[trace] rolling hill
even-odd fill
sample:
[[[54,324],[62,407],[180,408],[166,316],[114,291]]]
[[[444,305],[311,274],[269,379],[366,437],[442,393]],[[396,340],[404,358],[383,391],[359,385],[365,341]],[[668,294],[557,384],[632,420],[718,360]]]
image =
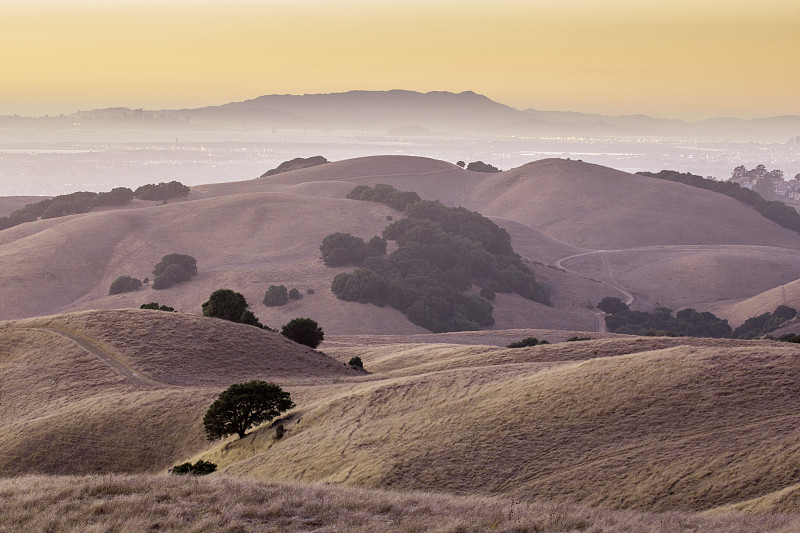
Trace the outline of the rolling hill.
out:
[[[337,273],[351,269],[323,267],[317,247],[324,236],[337,230],[369,239],[400,213],[383,205],[343,199],[354,185],[384,183],[453,205],[462,205],[490,217],[510,232],[515,250],[528,260],[550,289],[555,307],[547,307],[510,295],[500,295],[495,302],[495,329],[533,329],[602,330],[602,319],[593,308],[604,296],[618,296],[630,301],[634,308],[649,309],[656,305],[710,307],[745,299],[795,279],[800,261],[800,236],[767,220],[749,208],[725,196],[676,183],[639,176],[577,161],[548,159],[496,174],[469,172],[442,161],[408,156],[376,156],[329,163],[242,182],[195,187],[187,199],[165,205],[148,203],[29,223],[0,232],[0,289],[6,297],[0,303],[0,319],[10,319],[96,308],[137,307],[152,300],[191,313],[200,313],[200,304],[217,288],[231,288],[244,294],[261,322],[276,327],[301,314],[316,319],[329,334],[370,333],[409,334],[425,333],[395,310],[335,300],[328,287]],[[162,292],[150,289],[108,297],[108,287],[117,276],[149,277],[153,266],[167,253],[186,253],[198,259],[199,276]],[[284,307],[268,308],[259,303],[271,283],[315,292]]]
[[[0,475],[162,471],[180,458],[198,452],[206,446],[201,420],[212,400],[232,382],[261,378],[287,386],[311,382],[319,385],[355,374],[335,361],[272,332],[215,319],[157,311],[119,310],[77,313],[0,323],[0,377],[3,387],[0,409]]]

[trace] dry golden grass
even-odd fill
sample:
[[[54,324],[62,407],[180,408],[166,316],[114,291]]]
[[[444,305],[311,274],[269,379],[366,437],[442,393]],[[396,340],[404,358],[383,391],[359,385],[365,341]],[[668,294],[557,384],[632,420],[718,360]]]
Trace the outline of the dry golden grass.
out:
[[[460,346],[402,347],[394,358],[395,348],[356,350],[374,374],[300,407],[283,440],[270,442],[272,430],[262,429],[261,444],[243,453],[235,441],[200,456],[224,466],[228,474],[268,479],[287,479],[475,494],[505,494],[524,499],[574,501],[617,508],[702,510],[767,494],[800,481],[800,470],[789,468],[800,456],[798,440],[800,369],[800,347],[771,343],[676,339],[609,339],[512,350]]]
[[[0,474],[44,473],[139,472],[160,470],[207,447],[201,421],[206,409],[221,391],[232,383],[258,378],[278,383],[291,392],[294,384],[334,382],[355,374],[339,362],[291,342],[277,334],[221,320],[153,311],[126,310],[80,313],[0,323],[0,381],[3,385],[0,406]]]
[[[37,531],[82,532],[106,531],[285,532],[332,532],[339,531],[371,533],[401,532],[478,533],[489,531],[512,533],[564,533],[578,531],[595,533],[675,533],[702,531],[706,533],[788,533],[800,529],[800,516],[792,514],[769,514],[754,516],[730,512],[713,516],[702,516],[685,513],[651,513],[603,510],[574,504],[529,503],[507,498],[465,497],[433,493],[355,489],[351,487],[257,482],[214,476],[199,479],[158,476],[107,476],[47,477],[32,476],[0,480],[3,509],[0,513],[0,531],[10,533]]]
[[[327,358],[266,331],[213,319],[152,311],[124,310],[77,313],[0,324],[0,376],[3,386],[0,414],[0,470],[4,475],[157,472],[185,460],[211,459],[225,475],[270,480],[337,483],[360,487],[424,490],[476,496],[503,496],[527,502],[581,503],[604,508],[696,512],[741,504],[745,510],[797,510],[794,488],[800,483],[800,470],[792,467],[800,457],[800,345],[760,341],[606,336],[597,340],[554,344],[520,349],[454,343],[530,335],[557,340],[560,333],[534,330],[410,336],[350,336],[330,339]],[[243,438],[212,444],[205,442],[200,419],[212,400],[228,384],[249,379],[273,380],[290,392],[298,406],[284,417],[285,437],[275,441],[275,428],[264,425]],[[358,354],[369,373],[352,372],[341,363]]]

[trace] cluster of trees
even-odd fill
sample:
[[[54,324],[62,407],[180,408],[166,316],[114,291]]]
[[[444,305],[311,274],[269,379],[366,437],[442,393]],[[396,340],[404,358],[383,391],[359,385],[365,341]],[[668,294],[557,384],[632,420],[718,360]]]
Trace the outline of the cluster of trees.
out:
[[[136,291],[140,289],[142,285],[142,280],[125,275],[117,277],[110,286],[108,294],[113,295],[128,292]]]
[[[759,337],[767,334],[778,329],[797,315],[797,311],[793,308],[783,305],[781,305],[771,313],[768,312],[758,316],[749,318],[732,332],[732,337],[749,339]]]
[[[299,300],[303,298],[303,296],[297,288],[293,288],[287,291],[287,288],[283,285],[270,285],[265,293],[263,304],[268,307],[273,307],[285,305],[289,299],[295,300]]]
[[[485,173],[496,173],[501,171],[497,167],[481,161],[478,161],[469,163],[466,167],[466,170]]]
[[[680,173],[676,171],[663,170],[658,173],[646,172],[640,172],[636,174],[680,183],[724,194],[752,207],[764,217],[786,228],[800,233],[800,213],[790,206],[779,201],[767,201],[755,191],[742,187],[737,183],[730,181],[716,181],[688,173]]]
[[[192,256],[174,253],[163,256],[160,262],[155,265],[153,272],[153,288],[157,290],[165,289],[177,283],[189,280],[191,277],[197,274],[196,260]]]
[[[351,190],[346,197],[349,199],[371,201],[385,204],[399,211],[403,211],[407,206],[421,200],[420,196],[416,192],[402,191],[398,191],[391,186],[386,184],[376,184],[373,188],[365,185],[360,185]]]
[[[320,246],[321,257],[325,265],[332,267],[361,265],[367,257],[380,256],[386,254],[386,240],[378,236],[374,236],[369,242],[348,233],[337,232],[326,236]]]
[[[748,181],[752,182],[762,178],[775,179],[783,179],[784,175],[783,171],[778,169],[767,171],[765,165],[759,163],[754,169],[749,170],[743,165],[735,167],[730,179],[736,182]]]
[[[636,335],[659,335],[705,337],[726,338],[731,336],[732,330],[726,320],[717,317],[709,312],[699,312],[690,308],[683,309],[672,316],[672,310],[664,307],[657,307],[651,312],[633,311],[617,298],[605,298],[598,304],[598,308],[610,314],[606,318],[607,329],[612,332]]]
[[[328,160],[322,156],[313,156],[306,158],[299,157],[288,161],[282,162],[279,166],[264,173],[261,177],[269,176],[289,171],[316,166],[328,163]]]
[[[476,330],[494,323],[493,307],[486,297],[465,293],[473,284],[499,292],[507,293],[514,292],[534,301],[549,304],[549,293],[535,278],[532,272],[512,249],[509,233],[478,213],[461,208],[446,207],[437,201],[417,201],[405,207],[406,218],[392,222],[383,231],[382,239],[397,241],[397,249],[390,255],[371,255],[364,258],[359,269],[336,276],[331,288],[339,299],[382,306],[387,304],[405,313],[410,321],[434,332]]]
[[[189,196],[190,188],[177,181],[172,181],[168,183],[149,184],[138,187],[134,192],[135,197],[144,200],[168,200],[174,198]]]
[[[786,306],[779,306],[775,311],[747,319],[744,323],[733,331],[726,321],[708,312],[701,312],[688,308],[678,311],[673,317],[671,309],[658,307],[651,312],[633,311],[617,298],[605,297],[596,307],[607,313],[606,324],[610,332],[639,335],[661,335],[723,338],[727,337],[748,339],[762,336],[779,328],[798,314],[796,310]]]
[[[229,289],[218,289],[213,292],[207,301],[202,304],[202,311],[204,316],[224,319],[233,322],[251,325],[265,330],[274,331],[260,322],[251,310],[245,298],[242,294]],[[324,339],[324,332],[315,320],[308,318],[294,318],[282,327],[281,334],[293,341],[316,349]]]
[[[175,181],[168,184],[162,183],[155,185],[145,185],[133,191],[129,188],[121,187],[115,188],[108,192],[99,193],[83,191],[53,197],[29,204],[4,217],[0,217],[0,231],[27,222],[32,222],[39,218],[46,219],[87,212],[95,207],[125,205],[131,201],[134,197],[142,199],[164,199],[188,195],[190,188]]]

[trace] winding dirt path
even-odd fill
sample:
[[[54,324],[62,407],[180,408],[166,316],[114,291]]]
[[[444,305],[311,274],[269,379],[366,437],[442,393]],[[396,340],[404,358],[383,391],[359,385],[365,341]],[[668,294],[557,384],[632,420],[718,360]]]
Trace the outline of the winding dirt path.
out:
[[[42,328],[31,328],[37,330],[56,334],[65,338],[77,344],[104,362],[116,372],[120,375],[138,385],[148,387],[164,387],[166,384],[151,379],[133,370],[111,353],[89,339],[74,332],[58,328],[44,327]]]

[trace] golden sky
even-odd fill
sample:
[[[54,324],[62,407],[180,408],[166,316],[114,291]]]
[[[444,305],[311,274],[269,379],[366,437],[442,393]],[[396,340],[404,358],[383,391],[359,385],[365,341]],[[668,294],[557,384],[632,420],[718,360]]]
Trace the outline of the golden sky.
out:
[[[622,114],[642,113],[660,117],[694,119],[715,116],[750,117],[800,113],[800,0],[615,0],[496,0],[492,2],[443,0],[320,0],[204,1],[200,0],[0,1],[0,114],[54,114],[110,106],[170,108],[212,105],[278,93],[309,93],[388,89],[474,91],[514,107]]]

